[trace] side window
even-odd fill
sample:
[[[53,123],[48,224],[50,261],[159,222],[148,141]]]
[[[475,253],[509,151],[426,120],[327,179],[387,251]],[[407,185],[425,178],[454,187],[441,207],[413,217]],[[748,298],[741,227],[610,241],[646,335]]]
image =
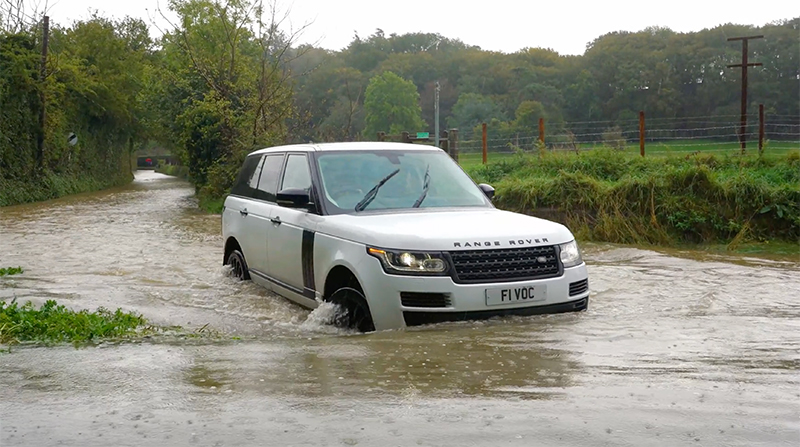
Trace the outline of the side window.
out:
[[[267,157],[261,157],[261,158],[256,169],[253,173],[248,182],[248,185],[251,190],[256,190],[258,186],[259,180],[261,174],[264,161]]]
[[[306,155],[297,154],[293,154],[288,156],[282,184],[280,190],[291,188],[307,189],[310,190],[312,184]]]
[[[264,157],[260,156],[251,156],[246,158],[245,162],[240,170],[236,181],[232,189],[231,194],[247,197],[253,197],[261,170],[262,162]],[[253,179],[255,179],[256,184],[253,183]]]
[[[266,155],[258,184],[256,198],[268,201],[274,202],[276,197],[278,182],[284,158],[284,154],[278,154],[274,155]]]

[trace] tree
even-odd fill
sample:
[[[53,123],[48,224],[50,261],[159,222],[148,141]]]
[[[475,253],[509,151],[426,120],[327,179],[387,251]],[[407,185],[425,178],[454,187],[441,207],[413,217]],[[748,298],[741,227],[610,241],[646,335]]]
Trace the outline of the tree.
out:
[[[263,0],[170,0],[170,9],[178,15],[179,21],[163,38],[161,64],[153,77],[153,87],[148,99],[161,114],[157,120],[171,141],[179,147],[192,179],[198,189],[207,185],[205,192],[211,196],[223,195],[229,188],[245,154],[255,148],[287,141],[286,122],[295,115],[290,64],[303,53],[292,47],[292,42],[303,30],[285,33],[280,28],[286,17],[278,14],[274,3],[265,6]]]
[[[410,81],[405,80],[392,72],[384,72],[383,74],[373,77],[367,86],[364,106],[366,114],[366,124],[365,133],[367,138],[373,138],[377,133],[382,131],[394,134],[404,131],[413,131],[425,128],[425,124],[421,117],[421,109],[419,103],[419,94],[414,84]]]
[[[502,121],[506,120],[504,114],[499,107],[491,98],[475,93],[462,93],[459,98],[452,111],[452,115],[447,121],[449,127],[461,129],[471,129],[477,125],[484,122],[488,122],[495,118]]]
[[[512,124],[512,127],[514,131],[529,133],[538,132],[538,123],[540,118],[548,119],[544,107],[540,102],[527,100],[529,101],[523,101],[516,110],[515,119]]]

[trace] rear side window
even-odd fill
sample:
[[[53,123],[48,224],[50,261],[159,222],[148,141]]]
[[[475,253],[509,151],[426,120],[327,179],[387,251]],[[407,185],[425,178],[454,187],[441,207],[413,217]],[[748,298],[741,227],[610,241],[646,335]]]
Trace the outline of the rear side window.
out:
[[[247,157],[240,170],[236,181],[232,189],[231,194],[247,197],[254,197],[260,173],[262,169],[261,168],[264,156],[251,156]]]
[[[280,190],[291,188],[296,188],[310,190],[312,184],[308,164],[307,158],[305,155],[297,154],[290,154],[288,158],[282,184]]]
[[[250,178],[248,184],[249,189],[253,191],[257,189],[259,181],[260,176],[262,172],[262,168],[266,157],[261,157],[260,161],[256,169],[253,174]]]
[[[276,200],[277,187],[284,159],[284,154],[266,155],[258,183],[258,187],[256,193],[256,198],[272,202]]]

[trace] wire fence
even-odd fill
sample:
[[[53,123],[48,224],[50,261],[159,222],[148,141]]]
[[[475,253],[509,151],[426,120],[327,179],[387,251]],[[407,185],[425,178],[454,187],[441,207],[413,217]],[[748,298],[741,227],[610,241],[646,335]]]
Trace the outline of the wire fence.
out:
[[[759,114],[747,115],[747,123],[742,134],[741,115],[723,115],[644,119],[613,121],[595,121],[544,123],[545,132],[516,132],[508,126],[494,129],[486,127],[486,149],[489,154],[512,153],[519,150],[526,151],[539,149],[543,138],[545,149],[555,151],[579,151],[602,147],[607,147],[638,152],[643,141],[646,154],[661,154],[677,152],[724,152],[741,151],[741,140],[743,136],[748,151],[758,151],[761,134]],[[800,115],[766,115],[763,124],[763,149],[770,152],[800,149]],[[484,136],[480,125],[475,128],[459,132],[458,150],[460,154],[482,153]]]

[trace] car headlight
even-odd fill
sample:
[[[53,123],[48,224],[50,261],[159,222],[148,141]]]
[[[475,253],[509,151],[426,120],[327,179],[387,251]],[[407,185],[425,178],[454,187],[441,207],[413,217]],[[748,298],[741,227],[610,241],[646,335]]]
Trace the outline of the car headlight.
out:
[[[402,274],[445,274],[447,271],[447,263],[442,254],[434,252],[418,252],[412,251],[390,250],[368,247],[367,252],[371,255],[379,259],[384,269],[387,273]]]
[[[560,244],[560,256],[562,263],[565,268],[573,267],[579,265],[583,262],[579,248],[575,240],[564,244]]]

